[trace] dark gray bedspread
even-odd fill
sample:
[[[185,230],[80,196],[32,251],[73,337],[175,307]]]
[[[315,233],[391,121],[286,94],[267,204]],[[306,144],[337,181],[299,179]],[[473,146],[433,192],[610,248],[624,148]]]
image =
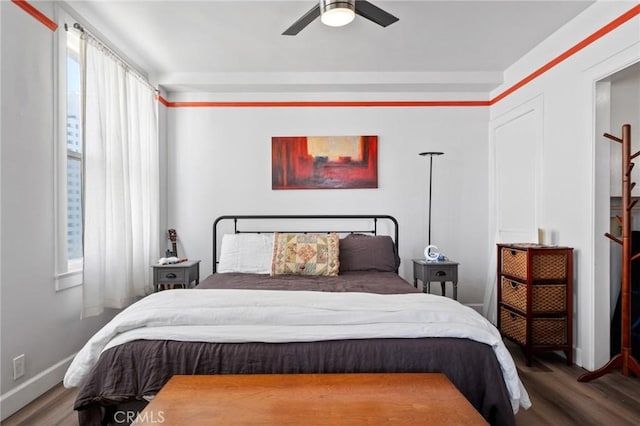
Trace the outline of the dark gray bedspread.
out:
[[[232,273],[220,273],[209,276],[199,284],[196,288],[225,289],[254,289],[277,290],[298,290],[340,292],[360,292],[384,294],[397,294],[418,292],[420,291],[393,272],[361,272],[354,271],[342,273],[335,277],[288,275],[275,276],[256,274]]]
[[[128,404],[136,405],[139,410],[145,403],[143,397],[156,394],[172,375],[181,374],[321,373],[430,372],[443,372],[480,413],[493,425],[515,425],[515,420],[499,364],[491,347],[468,339],[444,338],[421,338],[417,339],[371,339],[315,342],[272,343],[217,343],[162,341],[134,341],[109,349],[101,354],[87,381],[81,388],[74,407],[78,412],[80,425],[98,425],[127,417]],[[418,291],[392,272],[390,277],[383,277],[378,273],[354,273],[350,280],[343,276],[336,279],[296,279],[294,288],[302,290],[341,291],[361,291],[379,293],[403,293]],[[267,276],[249,278],[244,274],[217,274],[203,281],[198,288],[241,288],[292,289],[292,283],[284,283]]]

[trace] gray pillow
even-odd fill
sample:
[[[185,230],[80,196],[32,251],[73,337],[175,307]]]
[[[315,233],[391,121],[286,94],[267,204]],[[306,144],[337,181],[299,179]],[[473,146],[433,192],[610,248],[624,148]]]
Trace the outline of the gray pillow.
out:
[[[351,234],[339,240],[339,250],[340,272],[355,271],[366,271],[397,272],[400,264],[400,259],[396,251],[395,244],[390,236],[377,236],[362,234]]]

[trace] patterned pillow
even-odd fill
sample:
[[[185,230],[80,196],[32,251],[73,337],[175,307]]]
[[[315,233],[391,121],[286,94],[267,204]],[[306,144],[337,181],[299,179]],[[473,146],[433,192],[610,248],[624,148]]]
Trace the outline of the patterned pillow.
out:
[[[306,275],[337,276],[339,269],[339,236],[335,233],[321,234],[275,233],[274,240],[271,275]]]

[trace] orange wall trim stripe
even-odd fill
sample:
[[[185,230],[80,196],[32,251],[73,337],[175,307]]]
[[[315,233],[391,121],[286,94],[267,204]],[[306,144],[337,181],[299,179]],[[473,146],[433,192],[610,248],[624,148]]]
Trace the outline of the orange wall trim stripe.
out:
[[[444,107],[489,106],[489,101],[290,101],[240,102],[170,102],[163,98],[159,101],[166,106],[174,108],[193,107]]]
[[[170,102],[162,96],[161,95],[157,95],[157,98],[160,103],[167,107],[170,107]]]
[[[25,11],[33,17],[39,21],[51,30],[56,31],[58,27],[57,23],[56,23],[50,19],[37,9],[26,1],[24,0],[12,0],[12,2]]]
[[[491,106],[517,90],[530,82],[544,73],[599,39],[633,18],[640,14],[640,4],[634,7],[572,47],[515,84],[498,95],[490,101]]]

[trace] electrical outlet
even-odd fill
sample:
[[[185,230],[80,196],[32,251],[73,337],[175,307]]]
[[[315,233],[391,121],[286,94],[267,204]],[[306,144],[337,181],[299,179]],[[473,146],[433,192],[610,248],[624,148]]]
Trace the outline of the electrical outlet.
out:
[[[13,359],[13,379],[16,380],[21,377],[24,376],[25,372],[25,356],[26,355],[22,354]]]

